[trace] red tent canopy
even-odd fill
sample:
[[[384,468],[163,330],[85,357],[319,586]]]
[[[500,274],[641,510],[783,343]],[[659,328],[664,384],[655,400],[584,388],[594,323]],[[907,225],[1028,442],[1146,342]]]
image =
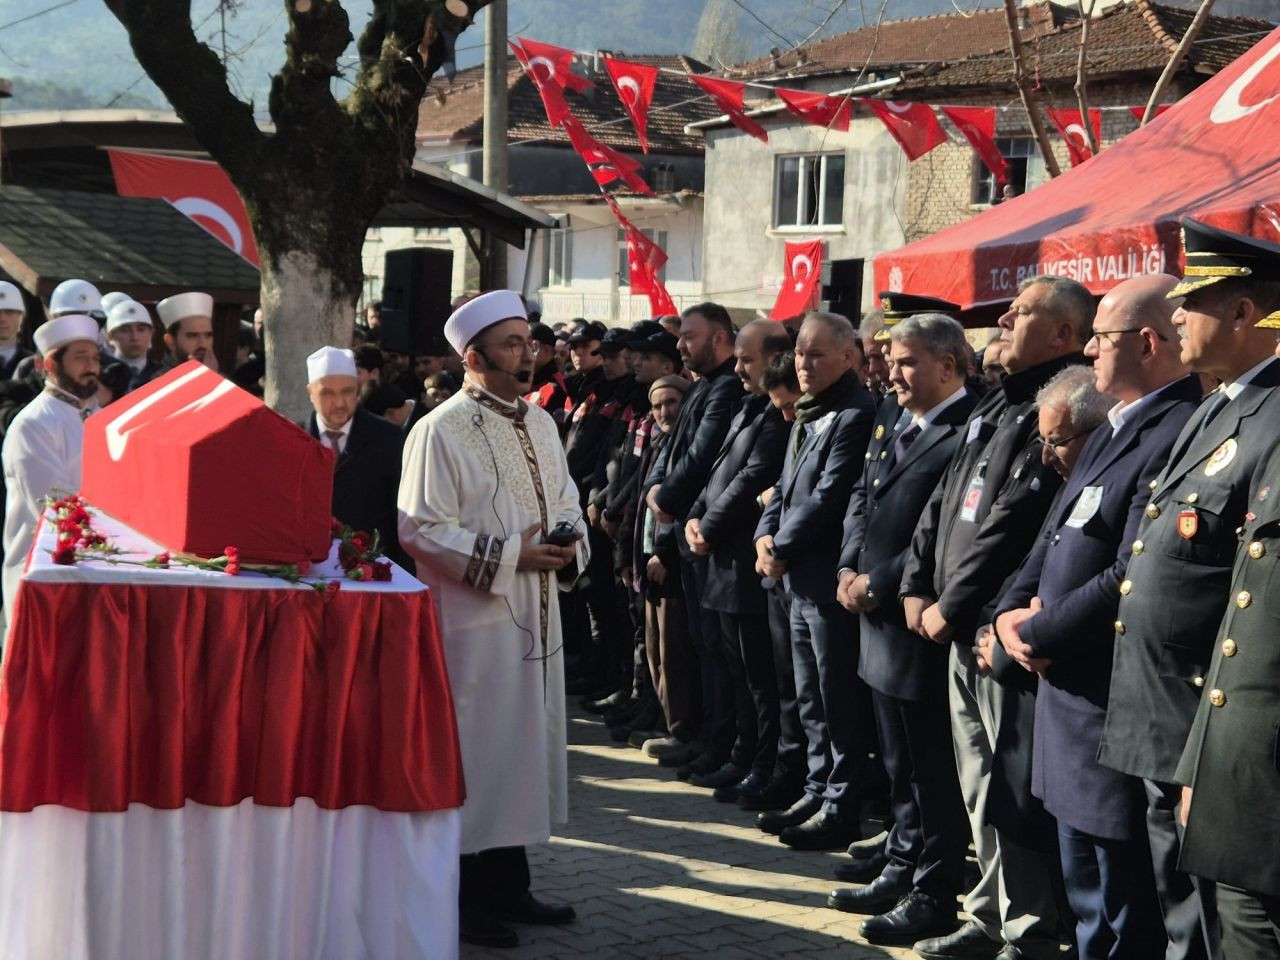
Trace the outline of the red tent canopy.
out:
[[[959,224],[875,259],[875,288],[939,297],[968,306],[1013,298],[1020,280],[1035,274],[1060,274],[1079,280],[1099,295],[1130,276],[1157,272],[1180,273],[1179,220],[1190,215],[1220,227],[1280,242],[1280,29],[1158,118],[1082,165],[1032,191]]]

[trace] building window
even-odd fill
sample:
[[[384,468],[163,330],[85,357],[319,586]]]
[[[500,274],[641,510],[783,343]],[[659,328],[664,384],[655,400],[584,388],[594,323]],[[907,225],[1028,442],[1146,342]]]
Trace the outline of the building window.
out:
[[[556,218],[561,226],[547,232],[547,269],[546,286],[553,287],[569,286],[572,281],[572,234],[567,216],[561,215]]]
[[[630,286],[628,256],[625,231],[619,228],[616,232],[618,251],[618,259],[617,266],[619,286]],[[642,233],[665,251],[667,243],[667,230],[641,229]],[[665,263],[659,271],[659,280],[665,284],[666,278],[666,267]]]
[[[1016,196],[1026,192],[1028,184],[1028,161],[1038,155],[1034,140],[1030,138],[997,138],[995,142],[1006,162],[1009,173],[1009,185]],[[991,204],[999,201],[995,177],[976,155],[973,159],[973,180],[972,203],[977,204]]]
[[[842,222],[845,164],[845,156],[841,153],[794,156],[780,156],[775,159],[774,212],[774,227],[811,226],[838,226]]]
[[[447,236],[448,228],[433,226],[414,226],[414,237],[417,239],[431,239]]]

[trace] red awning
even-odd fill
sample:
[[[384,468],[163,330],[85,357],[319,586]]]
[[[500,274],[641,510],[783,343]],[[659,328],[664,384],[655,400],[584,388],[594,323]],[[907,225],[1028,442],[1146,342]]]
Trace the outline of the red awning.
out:
[[[1157,272],[1180,273],[1179,220],[1190,215],[1221,227],[1280,242],[1280,29],[1275,32],[1146,127],[1135,131],[1091,160],[1044,185],[962,223],[874,259],[875,288],[939,297],[967,306],[1012,298],[1021,279],[1034,274],[1060,274],[1079,280],[1099,295],[1130,276]]]

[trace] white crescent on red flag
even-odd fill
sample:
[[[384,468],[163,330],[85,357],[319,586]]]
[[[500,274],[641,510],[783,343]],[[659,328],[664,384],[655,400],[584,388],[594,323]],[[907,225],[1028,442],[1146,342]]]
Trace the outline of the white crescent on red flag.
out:
[[[820,288],[819,282],[823,257],[823,240],[787,242],[785,246],[785,261],[783,282],[770,316],[774,320],[785,320],[802,315],[816,305]]]
[[[165,199],[181,212],[254,265],[259,267],[259,256],[249,219],[241,197],[227,175],[216,162],[116,150],[107,150],[119,195]]]
[[[775,93],[783,102],[789,112],[806,122],[826,128],[842,131],[848,131],[852,113],[852,101],[849,96],[827,95],[785,88],[775,88]]]
[[[518,37],[518,42],[527,56],[531,67],[544,75],[543,79],[550,79],[563,89],[568,89],[581,93],[596,86],[589,80],[571,70],[574,51],[522,37]]]
[[[659,70],[655,67],[602,57],[605,68],[609,74],[619,98],[632,121],[643,151],[647,153],[647,119]]]
[[[766,143],[769,139],[766,131],[762,126],[743,112],[745,84],[739,82],[689,74],[688,79],[709,95],[737,128],[750,135]]]
[[[900,145],[910,161],[914,161],[946,141],[947,137],[931,107],[922,103],[866,99],[861,101],[878,116],[890,134]]]
[[[996,111],[994,107],[943,107],[939,108],[965,138],[1001,186],[1008,183],[1008,166],[995,141]]]
[[[1067,144],[1070,163],[1072,167],[1082,164],[1093,156],[1079,109],[1060,108],[1046,110],[1047,115]],[[1089,120],[1094,136],[1094,142],[1101,143],[1101,110],[1091,109],[1089,113]]]
[[[565,99],[562,85],[556,81],[554,64],[548,65],[543,58],[535,65],[527,51],[514,41],[508,41],[510,48],[538,90],[544,106],[550,126],[554,128],[562,126],[566,119],[571,115],[569,107]]]

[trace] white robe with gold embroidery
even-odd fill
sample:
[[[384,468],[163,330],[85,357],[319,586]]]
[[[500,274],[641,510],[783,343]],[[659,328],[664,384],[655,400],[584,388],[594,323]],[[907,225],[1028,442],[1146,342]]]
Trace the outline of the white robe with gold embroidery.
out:
[[[526,407],[522,426],[512,415],[514,408],[469,384],[417,423],[406,441],[398,501],[400,541],[416,562],[418,577],[433,588],[459,729],[466,790],[462,816],[462,853],[541,842],[549,838],[552,824],[567,821],[567,751],[561,628],[555,575],[516,570],[522,532],[537,522],[546,530],[565,520],[584,530],[577,491],[569,474],[556,424],[542,408]]]

